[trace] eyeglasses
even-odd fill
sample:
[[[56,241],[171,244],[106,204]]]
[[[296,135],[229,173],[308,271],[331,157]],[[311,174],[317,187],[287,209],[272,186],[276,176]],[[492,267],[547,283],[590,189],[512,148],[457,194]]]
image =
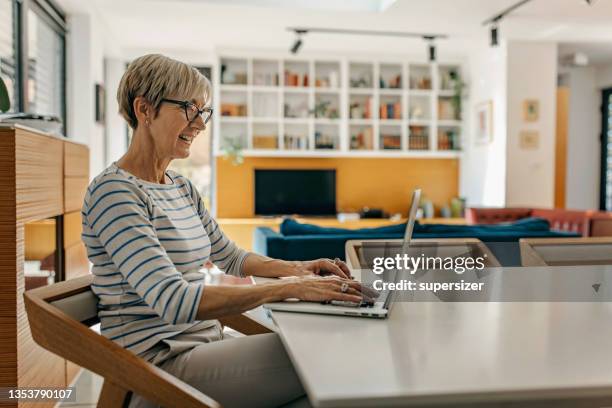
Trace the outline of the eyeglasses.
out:
[[[200,110],[196,105],[188,101],[182,101],[170,99],[162,99],[162,102],[166,102],[181,106],[183,107],[187,121],[191,123],[199,116],[201,116],[205,126],[211,118],[213,113],[213,109],[209,107],[206,107]]]

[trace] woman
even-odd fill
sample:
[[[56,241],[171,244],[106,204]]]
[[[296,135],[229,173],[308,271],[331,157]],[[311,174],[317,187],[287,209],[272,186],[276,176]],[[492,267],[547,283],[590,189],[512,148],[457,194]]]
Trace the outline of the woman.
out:
[[[83,236],[93,268],[94,280],[91,288],[98,295],[102,333],[125,348],[161,367],[227,406],[278,406],[303,398],[304,392],[276,334],[271,334],[223,340],[222,328],[216,319],[246,311],[264,303],[293,298],[309,301],[341,300],[359,302],[364,296],[358,283],[349,279],[349,270],[343,262],[323,259],[305,262],[290,262],[268,258],[244,251],[227,238],[204,206],[201,198],[190,181],[167,168],[172,160],[188,157],[192,140],[204,129],[212,114],[209,106],[211,89],[209,81],[191,66],[160,55],[146,55],[135,60],[130,64],[120,83],[117,95],[121,114],[133,130],[133,137],[127,153],[93,180],[88,189],[83,206]],[[207,286],[199,269],[209,260],[226,273],[238,276],[301,277],[258,286]],[[136,396],[130,406],[144,406],[149,403]],[[328,273],[334,277],[317,277]]]

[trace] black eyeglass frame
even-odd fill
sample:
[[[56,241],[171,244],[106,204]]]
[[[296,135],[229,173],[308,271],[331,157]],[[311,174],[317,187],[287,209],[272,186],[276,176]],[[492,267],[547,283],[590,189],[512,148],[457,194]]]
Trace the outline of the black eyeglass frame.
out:
[[[160,101],[170,103],[184,107],[183,108],[185,113],[186,119],[190,124],[199,116],[203,117],[205,126],[208,123],[212,117],[213,113],[213,108],[209,107],[204,107],[203,109],[199,109],[194,103],[184,100],[182,101],[171,99],[165,98]],[[197,112],[193,119],[189,119],[188,107],[193,107]],[[206,111],[209,115],[205,118],[201,115]]]

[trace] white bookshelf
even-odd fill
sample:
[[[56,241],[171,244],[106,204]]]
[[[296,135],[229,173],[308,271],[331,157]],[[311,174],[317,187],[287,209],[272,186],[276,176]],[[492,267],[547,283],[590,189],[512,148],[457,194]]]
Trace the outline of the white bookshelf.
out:
[[[285,57],[222,56],[219,60],[219,73],[215,78],[215,154],[221,155],[228,144],[241,148],[245,156],[332,157],[457,157],[460,153],[464,124],[463,120],[455,116],[452,104],[454,93],[451,73],[457,73],[462,78],[460,65],[414,63],[403,61]]]

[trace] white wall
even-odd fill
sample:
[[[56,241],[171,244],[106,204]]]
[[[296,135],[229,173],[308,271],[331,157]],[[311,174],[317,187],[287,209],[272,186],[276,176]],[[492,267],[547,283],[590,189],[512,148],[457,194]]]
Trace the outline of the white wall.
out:
[[[105,134],[106,148],[106,164],[108,165],[117,160],[124,154],[127,149],[127,126],[125,121],[119,113],[119,109],[116,96],[119,83],[124,72],[126,63],[122,58],[106,58],[105,63],[106,112]]]
[[[84,91],[83,84],[88,84],[91,80],[91,49],[92,45],[89,40],[91,36],[90,15],[81,14],[79,15],[68,15],[69,34],[66,39],[67,57],[67,78],[68,132],[67,136],[79,142],[89,144],[89,126],[94,120],[94,100],[90,93]]]
[[[109,36],[104,22],[100,20],[94,13],[84,11],[68,14],[67,57],[67,80],[68,130],[67,136],[73,140],[87,144],[90,150],[90,177],[95,177],[106,167],[110,158],[115,152],[108,146],[112,144],[105,139],[105,123],[97,123],[95,119],[95,84],[105,85],[105,71],[104,62],[105,56],[111,56],[119,54],[119,50],[115,48],[115,43]],[[113,92],[107,88],[107,100],[114,97]],[[117,110],[111,111],[107,110],[107,117],[111,116]],[[115,122],[111,121],[111,126],[116,126]]]
[[[604,65],[596,67],[595,71],[596,79],[596,85],[599,90],[612,87],[612,65]]]
[[[552,208],[554,204],[555,151],[556,121],[557,55],[557,43],[539,42],[522,42],[510,41],[507,46],[507,101],[508,105],[507,150],[507,166],[506,207],[537,207]],[[539,119],[535,122],[525,122],[523,115],[523,102],[529,98],[539,101]],[[539,132],[539,146],[535,149],[521,149],[520,144],[520,133],[526,130]]]
[[[600,151],[600,126],[601,119],[599,109],[601,95],[597,85],[597,69],[593,67],[575,67],[567,70],[566,74],[568,79],[569,95],[566,187],[566,208],[577,209],[596,209],[599,205]]]
[[[489,102],[493,103],[493,140],[487,145],[475,145],[474,140],[476,122],[470,117],[468,134],[464,143],[464,157],[462,161],[460,187],[461,195],[467,198],[467,206],[486,206],[491,207],[513,206],[552,207],[554,203],[554,165],[556,114],[557,47],[554,43],[520,42],[511,41],[492,48],[485,44],[470,53],[470,106],[468,115],[474,115],[477,104]],[[537,99],[540,104],[540,116],[538,122],[526,123],[523,118],[523,102],[527,99]],[[524,130],[537,130],[540,136],[539,147],[533,150],[520,149],[520,133]]]
[[[505,153],[506,135],[506,45],[492,48],[484,44],[480,48],[473,51],[470,56],[469,103],[463,114],[468,120],[467,133],[464,139],[464,155],[461,161],[460,182],[460,195],[466,198],[468,206],[480,206],[499,207],[504,205],[505,201],[506,179],[506,157]],[[493,105],[493,138],[490,144],[478,145],[474,143],[474,138],[476,123],[473,117],[477,105],[491,101]]]
[[[101,172],[104,167],[104,127],[95,121],[95,83],[103,83],[103,74],[101,61],[103,57],[100,48],[99,38],[96,34],[96,28],[90,14],[73,14],[68,17],[69,34],[67,40],[67,60],[68,96],[67,100],[68,108],[68,137],[88,145],[90,149],[90,176],[93,177]]]

